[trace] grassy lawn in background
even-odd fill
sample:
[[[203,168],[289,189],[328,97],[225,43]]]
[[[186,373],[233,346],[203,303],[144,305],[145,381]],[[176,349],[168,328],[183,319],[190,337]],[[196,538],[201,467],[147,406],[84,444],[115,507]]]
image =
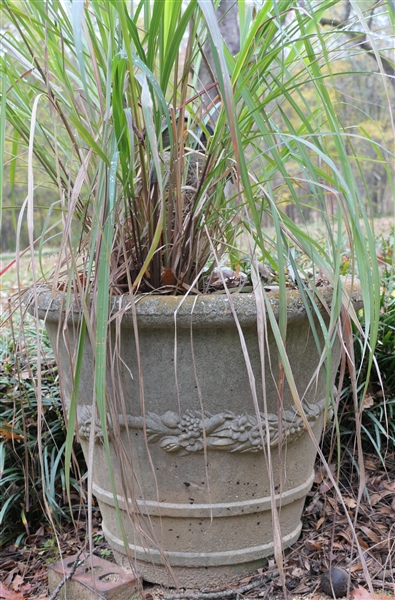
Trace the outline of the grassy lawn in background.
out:
[[[0,273],[3,273],[0,277],[0,318],[4,318],[5,313],[8,307],[10,299],[12,301],[16,299],[18,292],[18,284],[17,267],[15,262],[7,269],[8,265],[15,260],[15,254],[11,253],[0,254]],[[20,258],[20,285],[21,289],[27,289],[33,282],[33,276],[31,264],[31,259],[28,252]],[[56,248],[52,250],[42,253],[42,270],[44,274],[49,272],[55,266],[58,255]],[[39,263],[36,264],[39,270],[37,274],[38,278],[42,276]]]

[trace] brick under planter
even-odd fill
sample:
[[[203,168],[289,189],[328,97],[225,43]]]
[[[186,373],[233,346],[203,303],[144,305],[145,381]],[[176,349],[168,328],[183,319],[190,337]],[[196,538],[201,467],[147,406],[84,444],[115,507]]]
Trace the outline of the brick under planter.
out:
[[[80,558],[75,554],[53,564],[48,565],[48,579],[50,595],[72,570],[76,560],[84,560],[83,564],[78,567],[72,577],[65,582],[57,596],[58,600],[96,600],[100,598],[111,600],[130,600],[138,590],[139,584],[139,578],[110,561],[94,556],[85,558],[83,554]]]

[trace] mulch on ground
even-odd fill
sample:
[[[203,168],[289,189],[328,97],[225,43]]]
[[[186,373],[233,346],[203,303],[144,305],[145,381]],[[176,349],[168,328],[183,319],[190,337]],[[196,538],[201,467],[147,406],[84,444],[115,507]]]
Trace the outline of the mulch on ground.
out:
[[[394,598],[395,591],[395,453],[390,453],[385,457],[385,467],[375,455],[365,455],[364,460],[366,479],[355,526],[360,552],[356,546],[355,539],[341,503],[324,469],[317,462],[315,483],[307,499],[303,517],[302,535],[293,548],[286,552],[284,567],[289,598],[300,598],[318,600],[325,597],[320,590],[321,573],[334,566],[344,567],[350,574],[355,600],[372,597],[364,594],[368,584],[362,562],[364,558],[371,583],[379,598]],[[59,559],[59,551],[52,532],[43,527],[27,539],[23,548],[5,547],[0,552],[0,597],[12,600],[46,600],[48,596],[46,565]],[[238,598],[284,600],[278,569],[273,559],[265,560],[261,569],[226,588],[211,590],[223,594],[223,598],[232,598],[228,591],[242,589]],[[342,458],[339,486],[350,519],[354,524],[357,508],[359,481],[357,463],[349,453]],[[87,542],[86,522],[80,521],[74,526],[66,523],[57,539],[63,557],[77,553]],[[100,535],[100,514],[96,512],[94,518],[95,539],[100,541],[95,545],[95,554],[111,560],[110,550]],[[146,585],[144,593],[146,600],[161,600],[172,591]],[[336,464],[330,466],[336,472]]]

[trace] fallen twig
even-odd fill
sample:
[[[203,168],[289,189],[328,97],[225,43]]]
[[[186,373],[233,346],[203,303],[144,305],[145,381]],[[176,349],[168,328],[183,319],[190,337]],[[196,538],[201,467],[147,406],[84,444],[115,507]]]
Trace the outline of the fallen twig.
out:
[[[163,600],[216,600],[224,598],[229,598],[235,596],[237,598],[241,595],[257,587],[268,580],[268,576],[266,576],[254,582],[244,586],[238,588],[215,592],[186,593],[169,594],[165,595]]]
[[[49,598],[49,600],[55,600],[55,599],[59,593],[59,592],[63,586],[74,574],[76,570],[79,566],[85,562],[86,558],[79,560],[79,558],[83,550],[83,548],[81,548],[78,553],[73,565],[70,571],[57,586],[52,594]]]

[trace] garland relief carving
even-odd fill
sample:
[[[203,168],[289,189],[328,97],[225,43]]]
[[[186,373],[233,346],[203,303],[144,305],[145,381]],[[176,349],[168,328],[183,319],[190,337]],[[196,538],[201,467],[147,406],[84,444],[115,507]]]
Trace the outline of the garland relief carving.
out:
[[[230,410],[213,415],[205,411],[203,417],[201,411],[187,410],[181,415],[172,411],[168,411],[161,415],[150,412],[146,413],[146,435],[149,443],[157,443],[164,451],[177,453],[181,455],[203,451],[205,445],[208,450],[218,450],[241,453],[262,451],[262,439],[266,446],[268,435],[271,448],[279,445],[279,424],[277,414],[268,414],[260,413],[258,420],[256,415],[244,414],[236,414]],[[306,431],[306,426],[296,407],[283,411],[282,426],[282,436],[283,444],[295,441]],[[92,411],[91,406],[78,406],[78,416],[79,434],[81,438],[88,439],[91,431]],[[325,409],[325,398],[316,404],[302,403],[306,419],[312,426]],[[126,415],[126,420],[122,414],[118,416],[119,426],[144,431],[143,418],[139,416]],[[103,433],[97,419],[94,427],[96,441],[103,440]],[[110,414],[108,417],[108,427],[110,435],[112,431]]]

